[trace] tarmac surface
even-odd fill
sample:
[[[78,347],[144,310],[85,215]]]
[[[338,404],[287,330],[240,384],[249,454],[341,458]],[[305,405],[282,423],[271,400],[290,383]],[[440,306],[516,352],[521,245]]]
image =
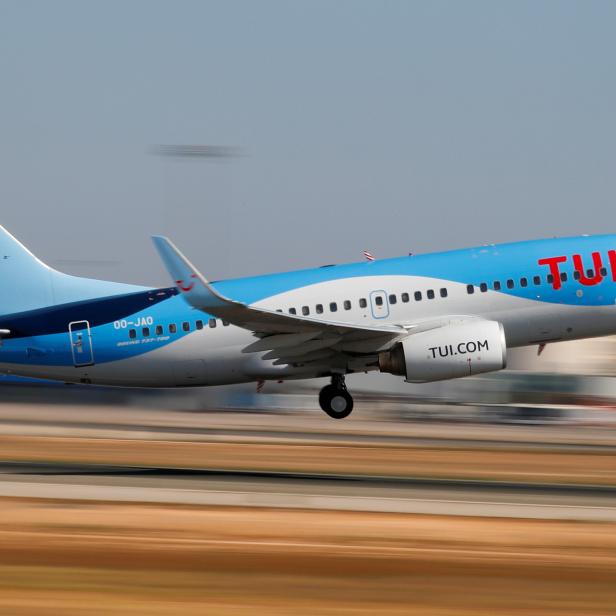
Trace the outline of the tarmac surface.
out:
[[[504,517],[573,520],[616,521],[616,486],[521,483],[496,481],[450,480],[383,476],[251,471],[227,471],[211,469],[44,463],[16,463],[0,462],[0,496],[9,497],[36,498],[121,502],[166,503],[172,504],[338,510],[489,517]]]

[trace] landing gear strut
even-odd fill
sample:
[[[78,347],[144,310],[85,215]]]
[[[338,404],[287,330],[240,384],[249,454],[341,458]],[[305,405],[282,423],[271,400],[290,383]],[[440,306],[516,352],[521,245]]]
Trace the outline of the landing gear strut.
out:
[[[344,375],[336,375],[332,375],[332,382],[321,390],[319,396],[319,403],[323,411],[331,417],[335,419],[342,419],[348,416],[353,409],[353,398],[348,392],[346,388]]]

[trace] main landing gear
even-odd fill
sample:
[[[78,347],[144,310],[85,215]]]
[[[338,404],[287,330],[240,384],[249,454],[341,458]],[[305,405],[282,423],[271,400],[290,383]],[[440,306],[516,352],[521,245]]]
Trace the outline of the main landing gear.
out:
[[[346,388],[344,375],[336,375],[332,375],[332,382],[321,390],[319,396],[319,403],[323,411],[331,417],[335,419],[342,419],[347,417],[353,409],[353,398],[348,392]]]

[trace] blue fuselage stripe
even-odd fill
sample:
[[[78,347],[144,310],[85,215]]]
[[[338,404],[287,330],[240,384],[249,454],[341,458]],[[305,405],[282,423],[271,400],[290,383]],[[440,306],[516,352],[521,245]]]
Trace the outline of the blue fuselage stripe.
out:
[[[69,323],[77,321],[88,321],[91,328],[112,322],[153,307],[166,300],[177,295],[177,290],[173,288],[165,288],[80,302],[75,302],[26,312],[13,315],[0,316],[0,329],[8,329],[11,333],[8,338],[20,338],[54,334],[66,332]]]

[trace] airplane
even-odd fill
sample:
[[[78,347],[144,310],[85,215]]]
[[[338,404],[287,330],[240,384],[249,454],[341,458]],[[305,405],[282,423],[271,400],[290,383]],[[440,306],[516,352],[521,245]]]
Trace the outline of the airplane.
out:
[[[75,383],[138,387],[184,387],[327,377],[331,380],[319,393],[319,406],[333,419],[348,417],[354,403],[344,381],[347,374],[374,371],[399,375],[410,383],[432,382],[505,369],[508,348],[549,343],[616,333],[616,235],[603,235],[527,241],[339,265],[237,279],[209,282],[169,239],[154,235],[153,242],[174,283],[167,288],[152,288],[77,277],[58,272],[40,261],[5,229],[0,226],[0,373]]]

